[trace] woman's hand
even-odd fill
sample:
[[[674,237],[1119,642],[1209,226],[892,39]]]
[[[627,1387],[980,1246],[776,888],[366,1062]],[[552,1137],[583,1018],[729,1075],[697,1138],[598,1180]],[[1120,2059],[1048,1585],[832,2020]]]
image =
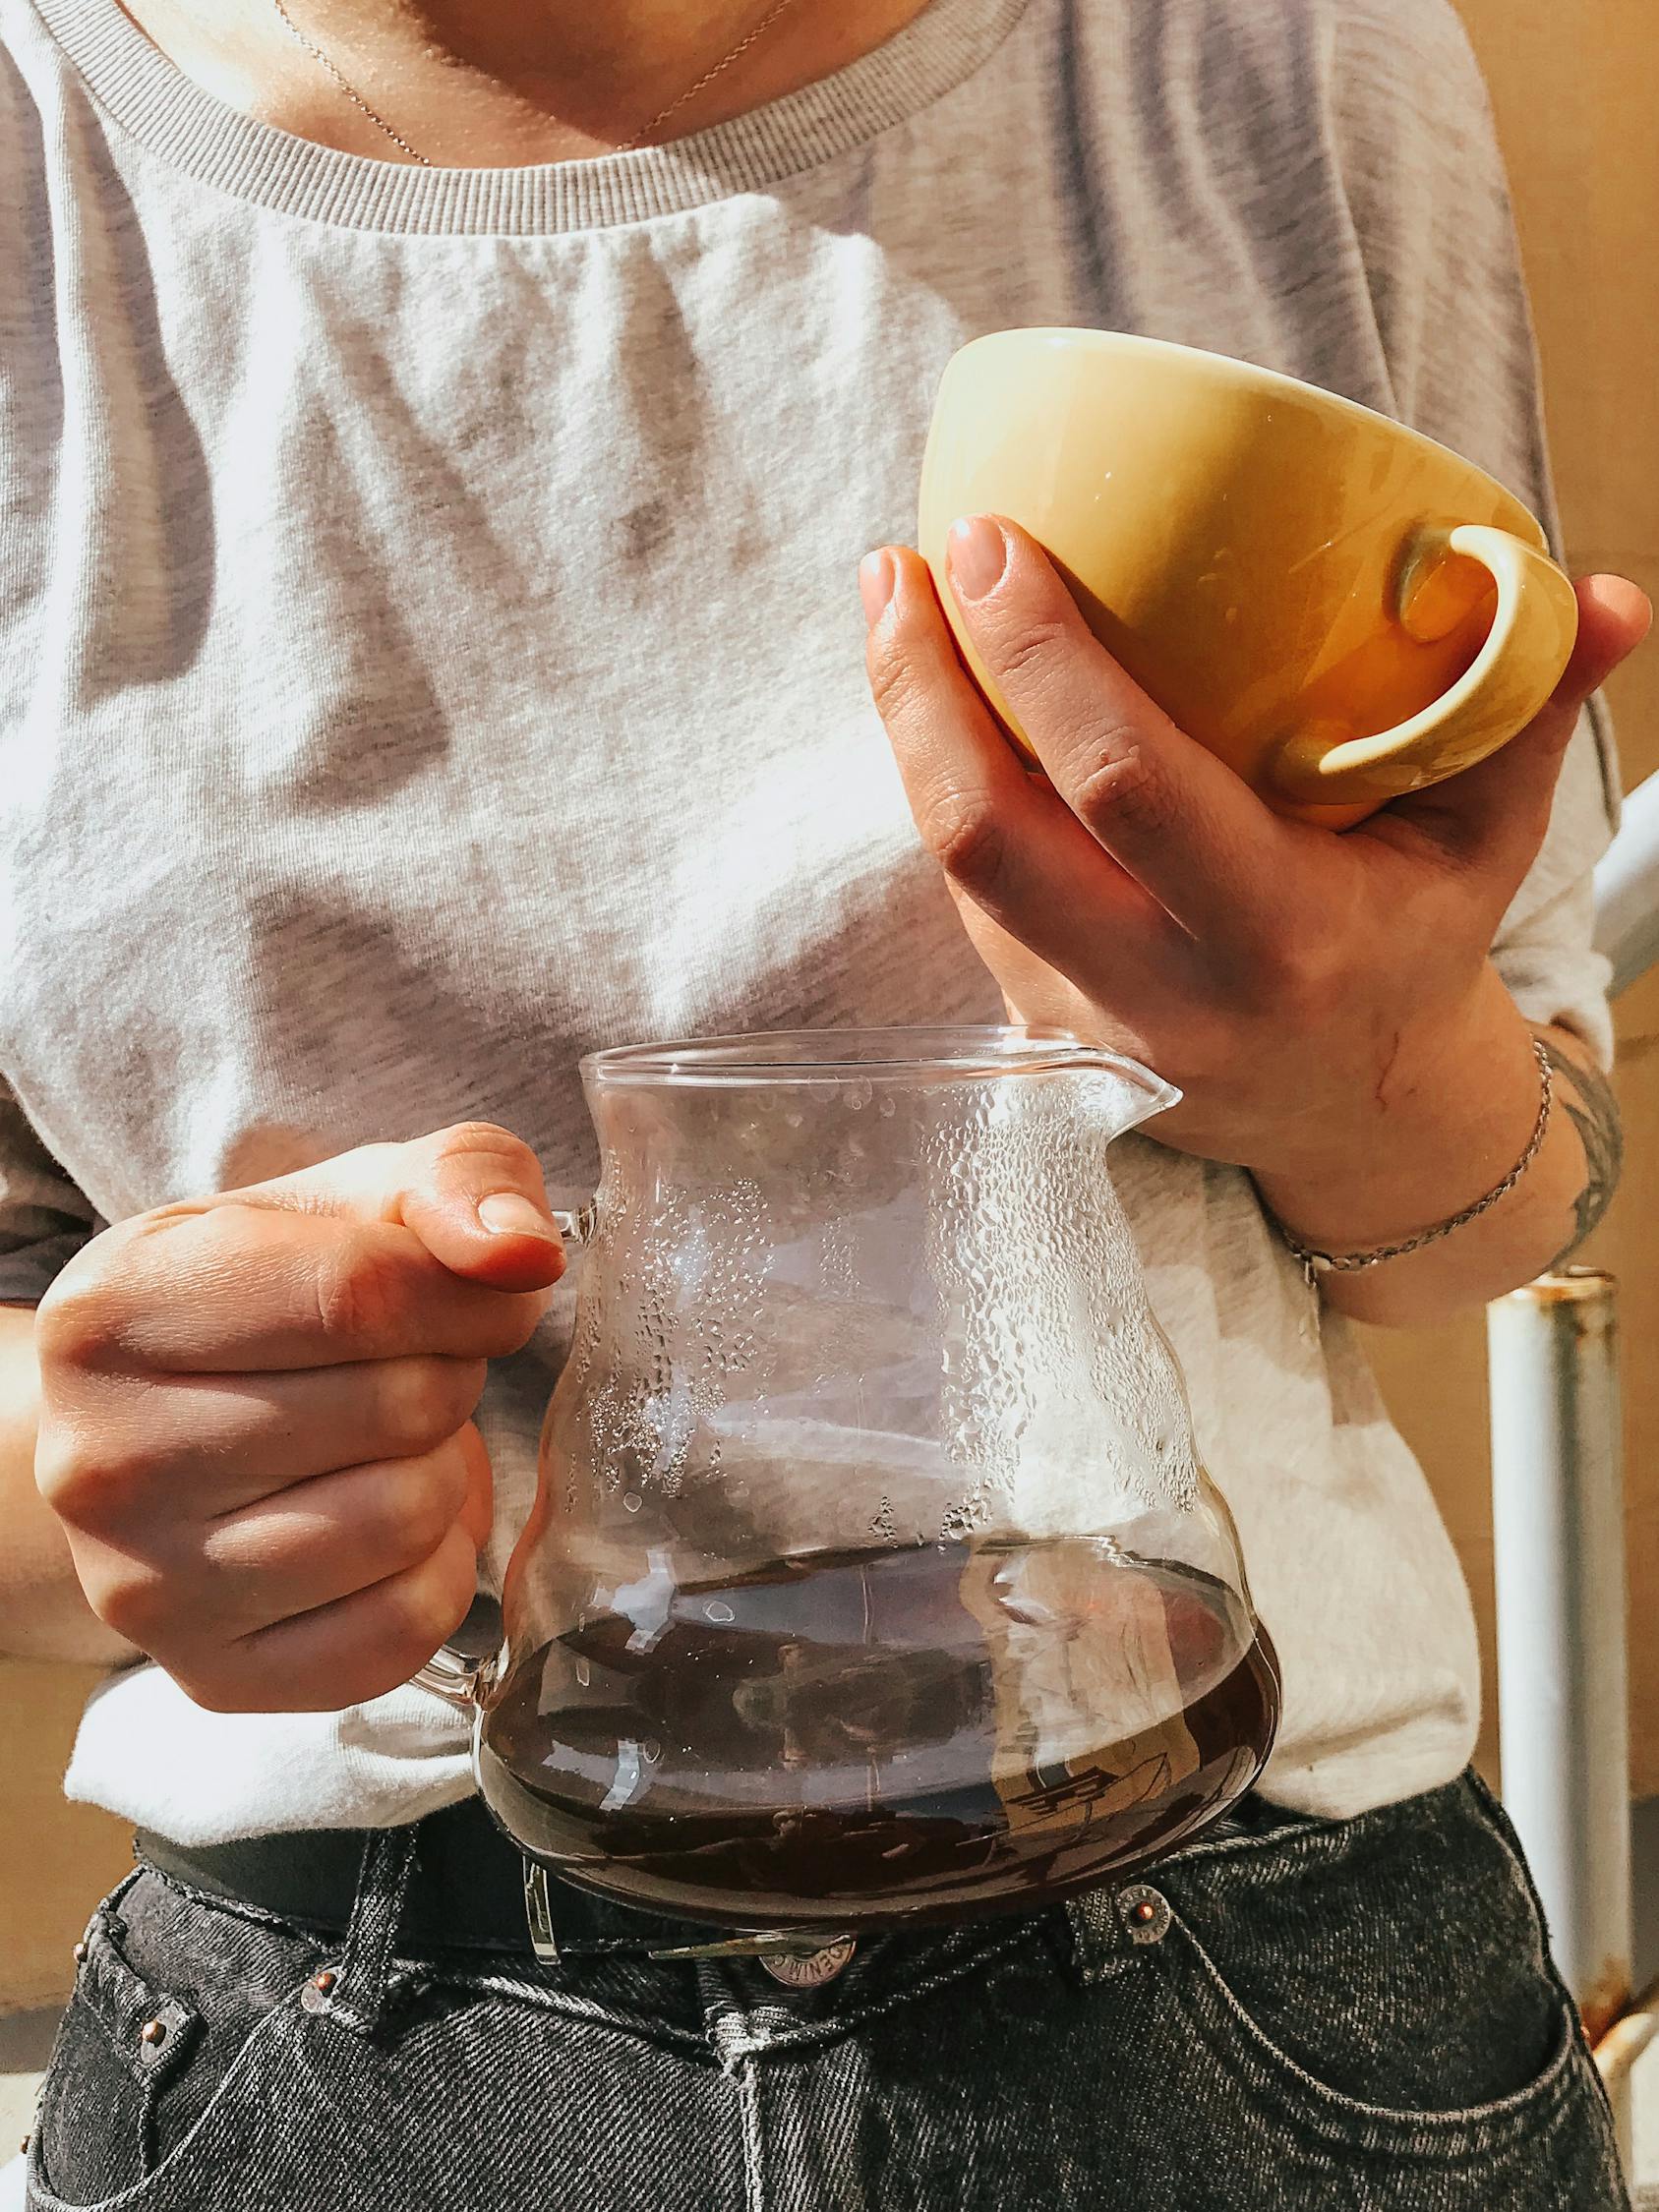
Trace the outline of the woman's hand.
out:
[[[1581,703],[1643,635],[1649,610],[1636,588],[1611,576],[1581,584],[1578,648],[1554,699],[1528,729],[1488,761],[1339,835],[1279,818],[1236,775],[1172,724],[1093,637],[1054,567],[1018,526],[980,516],[951,532],[952,581],[978,648],[1027,730],[1046,775],[1032,774],[1005,738],[959,659],[924,561],[906,548],[872,553],[859,574],[870,623],[868,670],[922,839],[943,866],[971,936],[1019,1019],[1062,1025],[1143,1061],[1180,1086],[1184,1099],[1155,1125],[1164,1143],[1250,1169],[1281,1209],[1316,1233],[1339,1225],[1354,1243],[1382,1242],[1460,1209],[1500,1177],[1522,1149],[1539,1095],[1529,1033],[1488,960],[1495,931],[1544,838],[1559,768]],[[1423,1102],[1471,1083],[1493,1102],[1492,1128],[1423,1183],[1409,1157],[1424,1141]]]
[[[85,1246],[49,1288],[34,1322],[40,1372],[38,1487],[65,1527],[80,1580],[98,1618],[162,1664],[199,1703],[219,1711],[337,1710],[391,1690],[421,1666],[467,1613],[491,1518],[491,1469],[473,1415],[490,1360],[526,1344],[564,1262],[534,1153],[503,1129],[466,1123],[416,1141],[369,1145],[265,1184],[165,1206],[117,1224]]]

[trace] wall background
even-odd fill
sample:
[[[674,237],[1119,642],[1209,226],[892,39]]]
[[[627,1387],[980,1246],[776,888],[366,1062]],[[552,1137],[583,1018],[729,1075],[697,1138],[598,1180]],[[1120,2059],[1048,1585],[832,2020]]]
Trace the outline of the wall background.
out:
[[[1459,0],[1490,81],[1508,156],[1537,315],[1567,538],[1573,566],[1620,568],[1659,599],[1659,386],[1651,351],[1659,311],[1659,25],[1650,0]],[[0,1733],[7,1786],[0,1794],[0,2010],[45,2006],[67,1991],[70,1948],[94,1900],[128,1865],[128,1837],[114,1821],[62,1802],[57,1787],[79,1707],[93,1677],[82,1670],[0,1663]],[[1659,1217],[1659,975],[1633,991],[1620,1008],[1621,1090],[1630,1144],[1625,1189],[1587,1256],[1617,1271],[1624,1285],[1631,1607],[1636,1794],[1659,1796],[1659,1272],[1653,1225]],[[1423,1460],[1461,1550],[1480,1610],[1491,1678],[1491,1537],[1487,1479],[1483,1319],[1478,1314],[1428,1335],[1374,1334],[1374,1353],[1394,1413]],[[1659,645],[1653,645],[1612,687],[1628,785],[1659,770]]]
[[[1653,367],[1653,333],[1659,329],[1659,22],[1651,0],[1457,0],[1490,83],[1514,199],[1544,364],[1546,401],[1568,551],[1574,571],[1610,567],[1632,577],[1659,603],[1659,378]],[[1638,1799],[1659,1795],[1659,971],[1620,1001],[1618,1087],[1627,1130],[1627,1173],[1613,1209],[1580,1257],[1616,1272],[1622,1283],[1630,1619],[1633,1786]],[[1431,1332],[1369,1332],[1374,1357],[1393,1414],[1426,1467],[1475,1588],[1489,1684],[1493,1660],[1484,1320],[1478,1312]],[[1627,788],[1659,770],[1659,640],[1652,639],[1610,685]],[[1481,1763],[1496,1773],[1494,1717],[1489,1698]]]

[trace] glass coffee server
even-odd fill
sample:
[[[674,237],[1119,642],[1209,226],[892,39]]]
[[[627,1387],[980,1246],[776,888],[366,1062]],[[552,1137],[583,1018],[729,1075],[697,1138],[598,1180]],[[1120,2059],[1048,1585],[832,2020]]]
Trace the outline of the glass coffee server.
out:
[[[504,1640],[478,1664],[451,1651],[421,1678],[472,1705],[477,1781],[492,1814],[527,1857],[532,1929],[547,1920],[546,1870],[614,1900],[710,1924],[710,1944],[681,1953],[804,1951],[859,1932],[1025,1909],[1146,1863],[1226,1810],[1261,1772],[1278,1716],[1275,1662],[1251,1606],[1233,1521],[1197,1456],[1179,1368],[1150,1308],[1138,1253],[1111,1179],[1110,1144],[1177,1096],[1145,1069],[1055,1031],[956,1027],[780,1033],[620,1048],[581,1064],[603,1163],[592,1204],[566,1222],[581,1267],[573,1343],[543,1426],[537,1500],[505,1581]]]

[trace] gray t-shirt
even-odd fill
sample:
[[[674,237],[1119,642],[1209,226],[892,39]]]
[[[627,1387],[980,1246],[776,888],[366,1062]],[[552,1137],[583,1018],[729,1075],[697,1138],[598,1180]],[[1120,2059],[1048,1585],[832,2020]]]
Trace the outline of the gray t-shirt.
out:
[[[617,1040],[778,1025],[999,1019],[1001,1007],[916,838],[865,680],[854,565],[872,544],[912,536],[920,449],[941,366],[968,337],[1007,324],[1096,323],[1234,352],[1397,414],[1470,455],[1549,513],[1532,345],[1502,173],[1476,70],[1446,0],[937,0],[893,40],[826,81],[674,146],[555,167],[474,172],[399,167],[308,145],[229,111],[180,76],[107,0],[0,1],[0,1297],[33,1299],[97,1223],[477,1115],[505,1123],[538,1149],[555,1204],[578,1199],[594,1169],[575,1058]],[[1351,1329],[1318,1310],[1240,1174],[1128,1138],[1118,1180],[1284,1670],[1287,1711],[1267,1786],[1283,1803],[1335,1816],[1450,1778],[1472,1747],[1480,1693],[1468,1597],[1423,1478],[1387,1420]],[[93,1701],[69,1788],[181,1838],[412,1817],[469,1787],[460,1722],[414,1689],[335,1717],[211,1717],[142,1666]],[[1502,964],[1525,1011],[1608,1046],[1602,963],[1590,953],[1588,872],[1609,832],[1605,734],[1586,725],[1570,757],[1548,844],[1504,927]],[[528,1506],[540,1415],[569,1323],[564,1298],[528,1352],[495,1367],[481,1414],[500,1487],[494,1576]]]

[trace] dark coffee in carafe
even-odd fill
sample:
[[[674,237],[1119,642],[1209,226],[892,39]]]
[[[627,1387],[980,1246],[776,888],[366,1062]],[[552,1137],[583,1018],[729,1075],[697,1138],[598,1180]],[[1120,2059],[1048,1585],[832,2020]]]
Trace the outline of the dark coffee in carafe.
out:
[[[1137,1558],[1101,1538],[1063,1537],[1016,1542],[949,1542],[806,1555],[709,1580],[677,1582],[665,1551],[641,1558],[638,1578],[595,1595],[570,1631],[520,1659],[491,1704],[480,1734],[481,1777],[491,1803],[526,1846],[582,1886],[641,1906],[739,1928],[879,1927],[1029,1907],[1135,1865],[1179,1841],[1246,1788],[1266,1758],[1279,1712],[1275,1663],[1244,1601],[1219,1580],[1174,1562]]]

